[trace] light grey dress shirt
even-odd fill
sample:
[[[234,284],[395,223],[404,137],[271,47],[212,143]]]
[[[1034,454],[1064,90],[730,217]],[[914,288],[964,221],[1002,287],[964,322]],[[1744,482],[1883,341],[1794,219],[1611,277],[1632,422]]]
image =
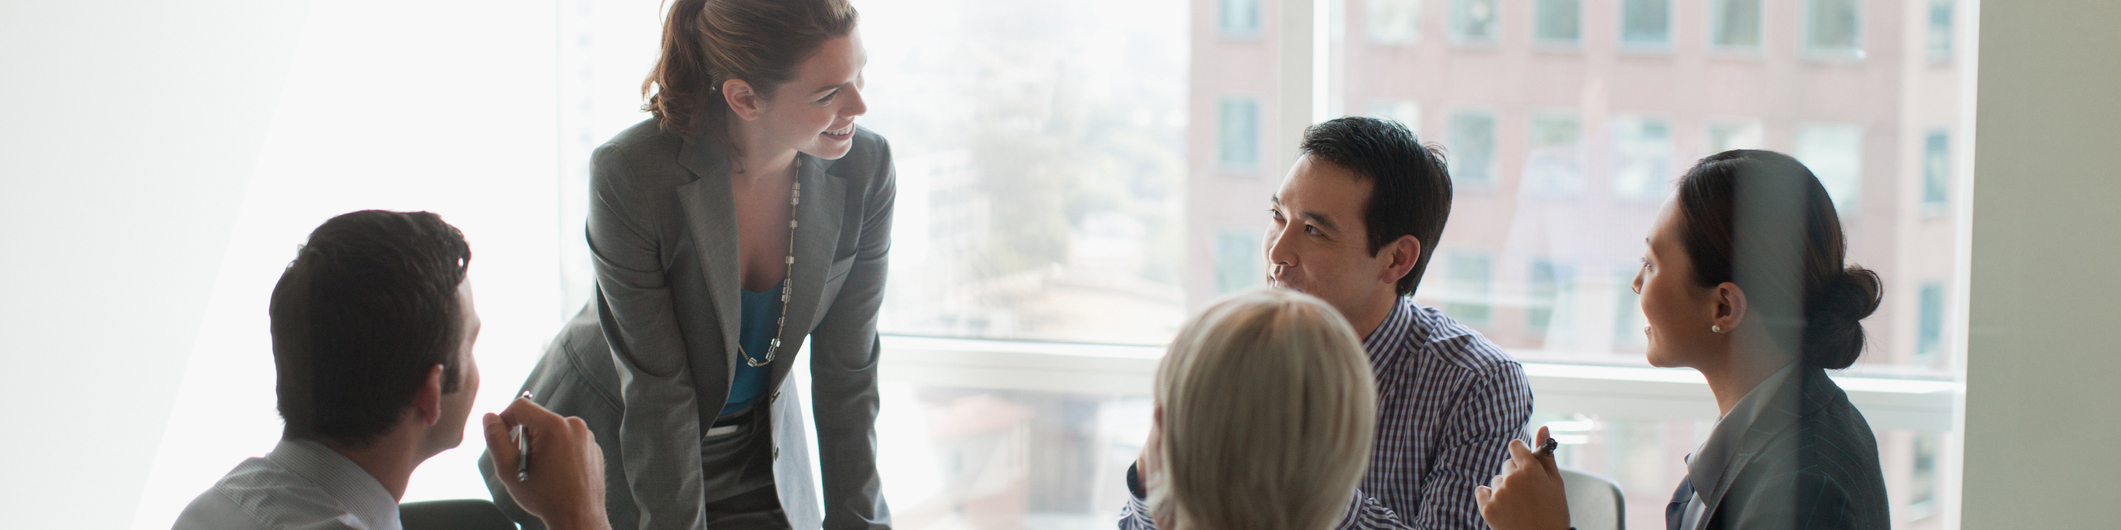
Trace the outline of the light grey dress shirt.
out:
[[[246,459],[196,499],[183,512],[172,527],[177,530],[205,529],[314,530],[337,529],[370,530],[402,530],[396,498],[357,464],[320,443],[306,440],[282,440],[266,457]]]

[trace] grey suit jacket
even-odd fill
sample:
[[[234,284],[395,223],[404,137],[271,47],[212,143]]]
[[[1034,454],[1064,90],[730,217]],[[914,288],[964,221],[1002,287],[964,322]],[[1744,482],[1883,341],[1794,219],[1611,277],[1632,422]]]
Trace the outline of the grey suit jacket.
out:
[[[650,119],[617,135],[593,154],[588,238],[595,261],[598,292],[581,314],[564,327],[524,385],[540,403],[561,414],[583,417],[605,450],[609,513],[615,528],[704,529],[701,436],[725,404],[736,364],[740,310],[737,235],[726,155],[704,139],[662,133]],[[866,128],[857,132],[850,153],[836,161],[801,155],[792,296],[786,303],[786,325],[769,380],[775,483],[793,528],[882,529],[890,525],[876,470],[877,371],[879,350],[877,316],[885,284],[896,179],[887,143]],[[796,394],[788,375],[807,339],[823,492],[821,515]],[[485,474],[499,504],[519,515],[489,471]]]
[[[1888,503],[1875,439],[1865,420],[1834,382],[1820,369],[1799,367],[1750,425],[1735,426],[1720,424],[1701,452],[1728,455],[1727,465],[1692,467],[1688,475],[1705,505],[1699,528],[1765,530],[1802,529],[1886,529],[1891,527]]]

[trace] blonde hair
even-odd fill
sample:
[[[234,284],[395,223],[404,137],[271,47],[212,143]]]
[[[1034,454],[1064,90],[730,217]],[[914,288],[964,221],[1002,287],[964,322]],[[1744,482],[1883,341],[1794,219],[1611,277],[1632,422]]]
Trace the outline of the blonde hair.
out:
[[[1331,307],[1315,297],[1285,290],[1253,290],[1218,300],[1181,330],[1158,368],[1155,397],[1162,410],[1160,453],[1162,468],[1147,480],[1151,514],[1168,530],[1326,529],[1339,522],[1368,463],[1375,429],[1375,391],[1372,369],[1350,325]]]

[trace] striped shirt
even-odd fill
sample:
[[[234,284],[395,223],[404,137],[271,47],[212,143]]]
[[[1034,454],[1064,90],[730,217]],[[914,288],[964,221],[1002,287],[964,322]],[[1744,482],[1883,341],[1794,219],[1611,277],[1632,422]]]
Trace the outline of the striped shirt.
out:
[[[1534,400],[1522,367],[1486,338],[1433,308],[1421,306],[1402,295],[1393,311],[1363,342],[1377,379],[1378,419],[1375,444],[1368,469],[1355,496],[1364,508],[1345,518],[1340,528],[1487,529],[1474,500],[1474,490],[1500,471],[1510,439],[1523,439]],[[1144,502],[1133,498],[1123,511],[1119,527],[1126,530],[1153,529]]]
[[[265,458],[248,458],[198,497],[183,512],[172,527],[176,530],[194,529],[402,530],[396,498],[360,466],[315,440],[282,440]]]

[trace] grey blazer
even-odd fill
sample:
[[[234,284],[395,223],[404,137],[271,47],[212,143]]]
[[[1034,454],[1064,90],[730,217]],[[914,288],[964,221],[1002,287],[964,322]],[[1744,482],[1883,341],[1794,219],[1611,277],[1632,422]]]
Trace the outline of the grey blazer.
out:
[[[704,139],[662,133],[650,119],[617,135],[593,153],[588,239],[595,261],[597,291],[590,303],[557,336],[524,385],[542,405],[564,415],[580,416],[592,430],[606,457],[607,508],[615,528],[704,529],[701,447],[703,433],[725,404],[736,364],[740,308],[737,236],[726,156]],[[874,425],[879,405],[877,316],[885,284],[896,179],[887,143],[877,134],[862,128],[845,158],[827,161],[800,154],[795,261],[781,349],[771,365],[769,385],[774,477],[784,510],[795,529],[887,529],[890,521],[877,474]],[[788,375],[807,339],[823,492],[822,515],[796,395]],[[520,516],[489,469],[485,474],[499,505]]]
[[[1889,507],[1875,439],[1867,423],[1840,388],[1821,369],[1798,367],[1751,425],[1729,428],[1721,424],[1701,451],[1731,456],[1726,466],[1689,469],[1689,480],[1696,486],[1705,506],[1698,528],[1706,529],[1782,530],[1787,529],[1890,529]]]

